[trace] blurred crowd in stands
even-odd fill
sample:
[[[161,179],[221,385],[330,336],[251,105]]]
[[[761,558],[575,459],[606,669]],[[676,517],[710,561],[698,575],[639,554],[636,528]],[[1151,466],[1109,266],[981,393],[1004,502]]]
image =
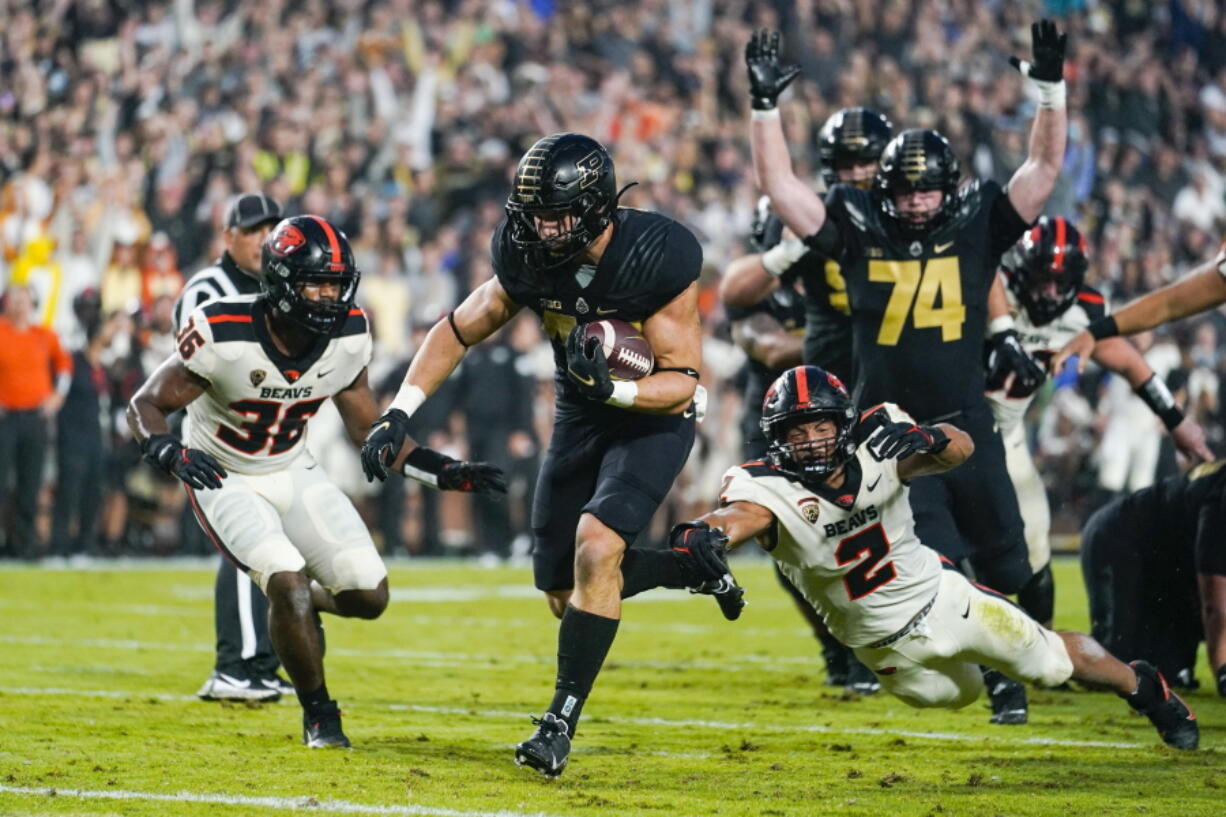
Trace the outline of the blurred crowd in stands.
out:
[[[709,505],[724,469],[738,459],[738,373],[743,357],[730,343],[715,287],[722,268],[743,251],[756,197],[748,156],[748,98],[741,54],[752,27],[783,28],[787,56],[805,72],[782,108],[798,168],[819,183],[814,135],[839,106],[870,105],[901,127],[937,127],[953,141],[968,176],[1006,181],[1022,159],[1034,104],[1003,56],[1028,52],[1029,23],[1040,15],[1057,16],[1070,33],[1068,150],[1062,179],[1047,212],[1072,217],[1092,241],[1091,281],[1115,304],[1165,283],[1211,255],[1226,226],[1226,10],[1216,0],[1030,0],[813,0],[742,2],[735,0],[261,0],[0,0],[0,282],[8,295],[19,285],[33,295],[30,320],[58,336],[59,357],[48,350],[52,390],[34,406],[47,429],[39,474],[12,444],[0,448],[6,499],[19,479],[41,478],[43,509],[31,533],[6,510],[6,556],[207,552],[177,487],[142,465],[121,413],[136,386],[172,351],[171,305],[186,276],[219,256],[221,215],[237,191],[265,191],[292,213],[321,213],[348,232],[364,275],[358,297],[370,314],[377,342],[372,378],[389,397],[426,329],[492,273],[487,250],[517,156],[541,134],[582,131],[611,145],[621,183],[638,182],[622,203],[664,212],[690,225],[704,245],[705,383],[715,401],[669,509],[674,519]],[[497,339],[475,350],[448,389],[416,416],[419,438],[444,450],[499,462],[515,475],[509,502],[475,506],[392,481],[380,492],[366,486],[338,423],[313,422],[310,441],[336,479],[358,498],[389,554],[508,553],[526,548],[527,501],[552,410],[551,359],[531,314],[524,314]],[[1033,443],[1053,501],[1057,530],[1071,532],[1103,496],[1145,484],[1177,465],[1156,420],[1123,383],[1091,374],[1078,381],[1070,373],[1047,387],[1033,417]],[[1223,316],[1214,314],[1139,340],[1154,368],[1169,378],[1222,453]],[[72,382],[63,407],[53,385],[71,354]],[[0,381],[0,410],[21,409]],[[22,299],[6,296],[6,322]]]

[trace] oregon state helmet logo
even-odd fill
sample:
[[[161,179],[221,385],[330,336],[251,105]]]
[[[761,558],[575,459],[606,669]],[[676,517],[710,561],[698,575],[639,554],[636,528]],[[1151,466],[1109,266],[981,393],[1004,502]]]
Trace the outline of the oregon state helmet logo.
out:
[[[282,257],[288,256],[296,250],[305,245],[307,240],[303,232],[295,225],[284,221],[278,229],[268,240],[269,249],[276,255]]]

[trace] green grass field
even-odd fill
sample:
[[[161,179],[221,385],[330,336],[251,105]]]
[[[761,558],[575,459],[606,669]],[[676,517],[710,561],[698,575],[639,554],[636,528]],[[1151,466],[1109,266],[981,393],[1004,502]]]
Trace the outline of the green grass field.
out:
[[[568,772],[552,783],[513,765],[510,751],[551,696],[556,627],[525,569],[484,569],[459,563],[395,565],[393,605],[379,622],[327,620],[329,687],[342,704],[352,751],[308,751],[300,744],[300,711],[294,700],[257,708],[203,703],[192,696],[212,664],[212,574],[209,568],[97,570],[53,570],[6,567],[0,574],[0,814],[271,815],[298,809],[319,814],[420,815],[915,815],[1226,815],[1226,703],[1206,689],[1189,697],[1202,722],[1202,751],[1182,754],[1163,747],[1151,727],[1111,694],[1035,692],[1028,727],[989,726],[985,701],[958,712],[916,711],[887,696],[848,700],[826,685],[815,645],[762,561],[736,564],[752,604],[738,623],[724,623],[711,599],[659,592],[628,602],[618,640],[588,706]],[[1062,560],[1058,567],[1060,627],[1085,628],[1085,604],[1076,562]]]

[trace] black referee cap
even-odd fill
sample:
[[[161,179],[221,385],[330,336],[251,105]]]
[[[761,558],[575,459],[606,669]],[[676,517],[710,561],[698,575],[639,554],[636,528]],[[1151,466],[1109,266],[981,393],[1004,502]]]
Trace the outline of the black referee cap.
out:
[[[262,193],[244,193],[235,197],[231,203],[226,216],[225,223],[227,228],[237,227],[242,228],[249,228],[267,222],[279,222],[282,218],[282,210],[279,204],[272,198]]]

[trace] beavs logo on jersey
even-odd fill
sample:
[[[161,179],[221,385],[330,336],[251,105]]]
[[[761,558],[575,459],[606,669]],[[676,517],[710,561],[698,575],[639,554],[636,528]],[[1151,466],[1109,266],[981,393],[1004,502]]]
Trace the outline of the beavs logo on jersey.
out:
[[[306,237],[298,227],[292,224],[283,223],[276,232],[268,240],[270,250],[275,254],[281,257],[285,257],[306,244]]]
[[[798,501],[798,506],[801,513],[810,524],[816,524],[820,514],[820,505],[817,497],[804,497]]]

